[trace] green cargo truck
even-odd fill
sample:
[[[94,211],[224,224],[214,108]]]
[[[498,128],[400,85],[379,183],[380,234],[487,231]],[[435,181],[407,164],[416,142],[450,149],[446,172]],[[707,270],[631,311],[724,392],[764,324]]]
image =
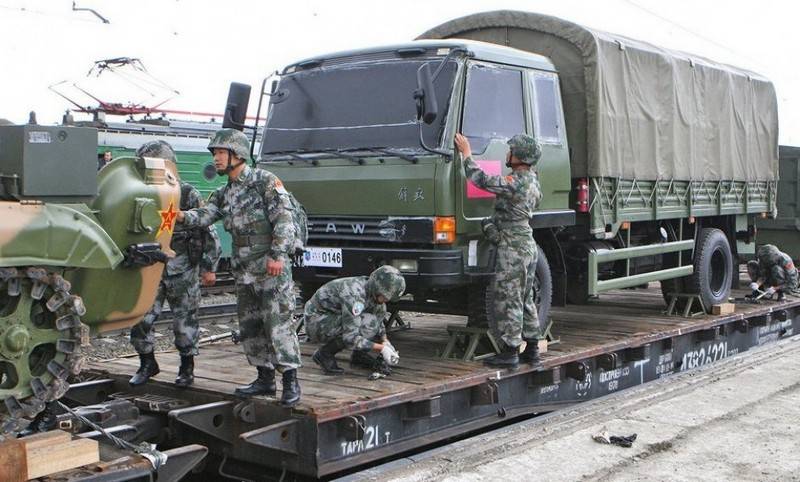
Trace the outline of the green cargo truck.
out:
[[[667,293],[697,293],[707,309],[727,299],[735,278],[738,255],[754,252],[755,218],[774,214],[777,176],[777,109],[773,84],[756,74],[538,14],[504,11],[463,17],[432,29],[413,42],[315,57],[287,66],[269,93],[269,108],[258,163],[279,176],[309,211],[309,247],[293,273],[306,292],[335,277],[366,274],[380,264],[392,264],[405,273],[410,293],[408,304],[422,310],[469,314],[473,323],[483,323],[486,285],[492,271],[492,248],[481,234],[480,221],[491,214],[493,197],[465,180],[460,155],[453,150],[453,135],[461,131],[470,139],[476,159],[490,173],[508,173],[504,163],[507,138],[524,131],[539,139],[544,153],[537,167],[544,197],[531,221],[542,255],[538,270],[537,298],[544,317],[551,303],[582,302],[605,291],[659,281]]]
[[[792,146],[779,146],[779,161],[780,179],[778,183],[778,190],[777,203],[778,215],[773,218],[758,219],[757,223],[759,244],[772,244],[777,246],[792,257],[796,263],[800,263],[800,147]]]

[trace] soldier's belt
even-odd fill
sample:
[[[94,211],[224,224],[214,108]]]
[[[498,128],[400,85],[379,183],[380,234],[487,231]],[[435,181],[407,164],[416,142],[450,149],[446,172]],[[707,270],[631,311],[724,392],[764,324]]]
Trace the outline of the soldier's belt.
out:
[[[267,235],[241,235],[239,236],[235,236],[232,241],[233,245],[237,247],[245,247],[257,245],[267,245],[271,243],[271,237]]]

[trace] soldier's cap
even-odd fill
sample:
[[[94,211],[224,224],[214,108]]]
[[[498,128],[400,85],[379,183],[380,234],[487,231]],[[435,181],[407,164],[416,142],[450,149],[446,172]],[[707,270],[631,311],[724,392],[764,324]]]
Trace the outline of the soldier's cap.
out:
[[[151,157],[169,160],[173,162],[177,162],[177,157],[174,150],[170,144],[162,140],[155,140],[153,141],[149,141],[145,143],[137,149],[135,155],[138,157]]]
[[[375,295],[383,295],[389,301],[393,301],[399,299],[405,291],[406,285],[404,278],[398,269],[392,266],[384,265],[372,272],[368,280],[367,285],[368,293]]]
[[[535,165],[541,156],[541,148],[537,140],[526,134],[517,134],[509,139],[508,144],[510,148],[511,154],[523,162],[530,165]]]
[[[238,130],[230,128],[226,128],[217,131],[210,141],[207,147],[209,151],[213,154],[213,150],[217,148],[222,149],[226,149],[233,152],[236,157],[245,160],[249,158],[250,154],[250,143],[246,135],[242,132]]]

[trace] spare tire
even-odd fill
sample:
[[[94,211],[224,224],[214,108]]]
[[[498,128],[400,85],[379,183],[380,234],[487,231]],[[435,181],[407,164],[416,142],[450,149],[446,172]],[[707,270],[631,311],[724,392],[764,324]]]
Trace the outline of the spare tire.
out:
[[[696,240],[694,255],[694,272],[686,281],[686,287],[688,291],[699,295],[706,309],[710,312],[712,306],[718,304],[726,302],[730,294],[733,275],[733,258],[728,238],[722,230],[714,228],[702,228]]]

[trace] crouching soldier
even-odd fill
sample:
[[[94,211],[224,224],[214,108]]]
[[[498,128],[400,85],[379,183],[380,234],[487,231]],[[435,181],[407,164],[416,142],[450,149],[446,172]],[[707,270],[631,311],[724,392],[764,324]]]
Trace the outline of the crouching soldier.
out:
[[[173,235],[171,245],[176,254],[166,264],[154,304],[143,320],[133,327],[130,334],[130,340],[140,357],[140,368],[129,382],[132,386],[143,384],[160,371],[154,355],[154,324],[161,314],[164,302],[168,300],[173,316],[172,326],[175,338],[174,343],[180,354],[181,363],[175,384],[181,388],[193,384],[194,357],[198,354],[198,339],[199,335],[198,312],[200,297],[200,277],[205,286],[214,285],[215,273],[221,253],[220,241],[213,225],[191,230],[178,225]],[[136,152],[136,156],[161,158],[177,162],[175,152],[169,144],[163,141],[152,141],[144,144]],[[199,191],[188,183],[181,181],[180,209],[184,210],[202,206],[203,202]]]
[[[756,252],[757,260],[748,262],[748,273],[752,281],[750,287],[753,291],[762,290],[767,297],[777,293],[777,301],[785,300],[785,293],[792,293],[798,291],[798,272],[793,263],[791,257],[777,249],[774,245],[768,244],[757,247]]]
[[[319,289],[306,304],[304,310],[304,323],[311,342],[324,343],[313,355],[313,360],[328,374],[334,375],[343,373],[334,356],[345,348],[352,350],[354,360],[360,358],[355,354],[361,351],[365,354],[371,352],[379,353],[387,365],[398,365],[400,356],[387,339],[383,322],[386,316],[386,303],[398,299],[405,291],[405,280],[396,268],[389,266],[381,266],[368,276],[341,278],[328,282]]]

